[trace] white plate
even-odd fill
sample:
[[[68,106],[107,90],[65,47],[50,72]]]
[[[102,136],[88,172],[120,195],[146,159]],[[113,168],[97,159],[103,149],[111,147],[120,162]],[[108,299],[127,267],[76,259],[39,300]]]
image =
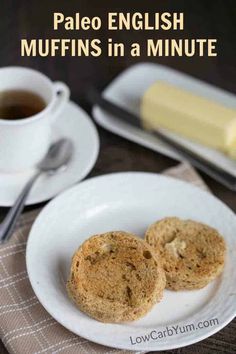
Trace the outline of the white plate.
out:
[[[189,184],[170,178],[148,173],[118,173],[94,178],[85,181],[67,191],[49,203],[40,214],[32,228],[28,242],[26,259],[29,278],[35,292],[43,306],[57,321],[71,331],[83,337],[95,342],[113,347],[138,351],[165,350],[184,346],[201,340],[218,331],[234,318],[236,311],[236,273],[235,269],[236,231],[236,218],[234,213],[221,202],[214,197]],[[69,299],[66,292],[66,280],[68,276],[72,254],[84,240],[93,234],[113,230],[124,230],[133,232],[142,237],[148,225],[158,219],[173,215],[185,218],[189,218],[204,222],[216,228],[224,235],[228,248],[227,260],[223,276],[219,278],[202,290],[173,292],[165,290],[164,299],[152,309],[150,313],[140,320],[132,323],[122,324],[105,324],[92,319],[79,311]],[[196,326],[200,322],[205,324],[205,328],[165,337],[155,340],[149,337],[149,341],[140,342],[140,338],[151,334],[156,337],[156,333],[178,325],[180,329],[192,324]],[[217,318],[218,323],[206,322]]]
[[[134,65],[134,66],[126,70],[120,75],[104,90],[104,96],[139,115],[140,100],[147,88],[152,84],[158,80],[162,80],[196,94],[218,102],[232,108],[236,108],[236,96],[192,77],[161,65],[148,63]],[[168,148],[155,137],[145,131],[141,131],[107,113],[95,105],[93,111],[93,115],[97,123],[106,129],[116,134],[156,151],[179,160],[182,158],[169,148]],[[186,139],[180,137],[173,134],[168,134],[179,142],[213,162],[236,176],[236,162],[220,152],[192,142]]]
[[[30,205],[48,200],[75,183],[83,179],[90,171],[96,161],[99,149],[99,140],[97,131],[95,126],[86,112],[73,102],[69,102],[54,124],[52,141],[54,141],[62,137],[68,137],[73,141],[74,147],[74,154],[72,160],[65,171],[59,173],[51,176],[42,175],[35,184],[25,204]],[[27,181],[35,171],[31,170],[23,173],[5,174],[0,172],[0,206],[11,206]]]

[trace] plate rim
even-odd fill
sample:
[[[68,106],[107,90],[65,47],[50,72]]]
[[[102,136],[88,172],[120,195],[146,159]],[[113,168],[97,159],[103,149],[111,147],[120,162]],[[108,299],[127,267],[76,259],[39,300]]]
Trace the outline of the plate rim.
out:
[[[53,312],[47,305],[38,293],[32,280],[31,270],[29,268],[29,251],[32,241],[33,234],[38,222],[41,222],[41,218],[46,214],[48,209],[54,207],[58,200],[64,198],[66,194],[72,193],[74,189],[81,188],[81,185],[89,184],[91,181],[104,179],[122,175],[150,175],[164,180],[170,180],[178,184],[187,185],[196,191],[205,195],[218,203],[230,213],[234,219],[236,216],[232,209],[215,196],[208,192],[201,189],[200,188],[189,183],[170,176],[165,176],[160,174],[149,172],[131,171],[133,172],[116,172],[98,176],[94,176],[72,187],[61,193],[50,201],[40,212],[34,222],[29,234],[26,250],[26,261],[27,271],[31,285],[40,303],[53,318],[64,327],[73,333],[95,343],[107,346],[111,346],[111,343],[107,344],[106,341],[96,337],[96,341],[90,336],[83,333],[82,335],[77,331],[73,330],[68,324],[65,325]],[[187,346],[198,342],[211,336],[219,331],[232,321],[236,315],[236,307],[235,310],[226,320],[214,327],[208,327],[206,333],[205,331],[201,334],[197,336],[197,339],[191,338],[193,339],[184,338],[182,344],[181,342],[173,346],[156,341],[158,348],[140,346],[139,348],[135,347],[132,349],[126,345],[120,344],[112,347],[125,350],[156,351],[175,349]]]

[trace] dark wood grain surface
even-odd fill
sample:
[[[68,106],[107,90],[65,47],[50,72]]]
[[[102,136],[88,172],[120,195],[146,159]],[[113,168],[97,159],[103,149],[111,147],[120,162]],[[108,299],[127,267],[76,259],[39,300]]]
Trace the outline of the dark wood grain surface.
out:
[[[154,58],[150,61],[161,63],[177,69],[232,92],[236,94],[236,66],[235,62],[236,52],[236,26],[235,22],[236,14],[236,7],[235,0],[197,0],[161,0],[157,1],[149,0],[124,1],[92,0],[63,0],[52,1],[44,0],[2,0],[0,6],[0,66],[17,65],[28,66],[39,70],[50,76],[52,80],[63,80],[70,86],[73,100],[90,112],[90,108],[85,101],[86,88],[92,83],[101,88],[105,87],[117,74],[127,67],[135,63],[149,60],[143,55],[139,58],[132,58],[128,56],[121,58],[108,58],[104,56],[97,58],[80,57],[28,58],[20,58],[20,38],[92,38],[95,34],[90,32],[81,33],[77,32],[67,33],[63,29],[54,34],[53,27],[53,11],[63,12],[67,15],[72,15],[76,12],[86,15],[99,15],[106,24],[107,11],[135,11],[148,12],[171,11],[185,11],[185,29],[182,33],[174,32],[168,33],[168,37],[185,38],[218,38],[218,56],[214,58],[201,57],[189,58],[170,57]],[[99,128],[101,147],[99,158],[93,170],[90,175],[97,175],[117,171],[144,171],[159,172],[168,167],[175,165],[176,161],[156,153],[118,137]],[[236,353],[236,320],[215,335],[199,343],[189,347],[171,351],[167,353],[197,354],[226,353]],[[235,193],[228,190],[210,178],[202,174],[205,181],[215,195],[236,211],[236,202]],[[137,40],[142,43],[151,35],[136,31],[126,32],[116,31],[111,34],[115,40],[129,43]],[[111,36],[104,27],[95,35],[100,38],[105,39]],[[153,38],[163,38],[167,33],[159,32]],[[0,207],[0,219],[5,215],[6,209]],[[5,349],[1,345],[0,353],[5,353]]]

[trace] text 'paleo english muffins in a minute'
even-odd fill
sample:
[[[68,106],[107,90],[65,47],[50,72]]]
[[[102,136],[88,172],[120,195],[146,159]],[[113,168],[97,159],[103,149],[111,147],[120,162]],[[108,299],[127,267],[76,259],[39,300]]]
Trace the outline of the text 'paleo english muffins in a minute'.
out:
[[[77,305],[81,311],[102,322],[123,322],[136,320],[145,315],[152,307],[157,302],[162,298],[163,291],[166,282],[165,278],[165,274],[160,264],[158,257],[149,245],[141,239],[129,233],[119,231],[115,231],[93,236],[85,241],[74,255],[72,261],[70,277],[67,284],[68,293]]]
[[[184,220],[174,217],[170,217],[161,220],[151,225],[146,232],[145,239],[153,248],[160,257],[166,274],[167,288],[175,290],[190,289],[199,289],[205,286],[222,272],[224,266],[225,252],[226,248],[224,240],[216,230],[204,224],[190,220]]]

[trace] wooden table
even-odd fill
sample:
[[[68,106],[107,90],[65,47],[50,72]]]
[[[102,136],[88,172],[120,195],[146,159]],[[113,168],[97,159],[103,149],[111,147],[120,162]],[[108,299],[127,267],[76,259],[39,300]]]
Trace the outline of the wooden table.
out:
[[[63,11],[67,16],[79,12],[85,15],[99,15],[105,23],[107,11],[137,11],[144,12],[185,11],[185,29],[181,34],[172,32],[169,36],[178,38],[218,38],[218,56],[214,58],[184,58],[172,57],[152,58],[152,62],[157,62],[177,69],[230,91],[236,93],[236,67],[235,63],[236,49],[236,28],[235,24],[236,12],[235,0],[216,1],[194,0],[181,0],[175,1],[169,0],[124,1],[92,0],[49,1],[45,0],[20,0],[4,0],[1,5],[0,40],[0,66],[17,65],[29,66],[40,70],[55,80],[63,80],[70,86],[73,100],[90,112],[90,108],[85,101],[85,94],[87,86],[92,83],[101,88],[105,87],[115,76],[125,68],[138,62],[148,61],[144,54],[138,59],[127,56],[122,58],[107,58],[103,56],[99,58],[80,58],[60,57],[34,58],[20,57],[20,38],[53,38],[57,37],[76,38],[92,38],[94,33],[89,32],[81,34],[77,32],[67,33],[63,29],[54,34],[52,25],[53,11]],[[118,171],[132,171],[160,172],[164,169],[176,164],[176,161],[118,137],[99,128],[101,147],[99,158],[90,176],[98,175]],[[215,335],[198,344],[182,349],[169,351],[173,353],[236,353],[235,333],[236,329],[236,321],[233,321],[230,325]],[[210,178],[202,174],[203,178],[215,195],[236,212],[236,202],[235,193],[228,190]],[[111,34],[115,40],[127,43],[137,41],[143,43],[151,34],[143,32],[122,32],[116,31]],[[104,27],[96,36],[104,39],[111,36]],[[154,38],[163,38],[167,33],[152,34]],[[6,209],[0,207],[0,219],[5,215]],[[0,353],[5,353],[5,349],[1,345]]]

